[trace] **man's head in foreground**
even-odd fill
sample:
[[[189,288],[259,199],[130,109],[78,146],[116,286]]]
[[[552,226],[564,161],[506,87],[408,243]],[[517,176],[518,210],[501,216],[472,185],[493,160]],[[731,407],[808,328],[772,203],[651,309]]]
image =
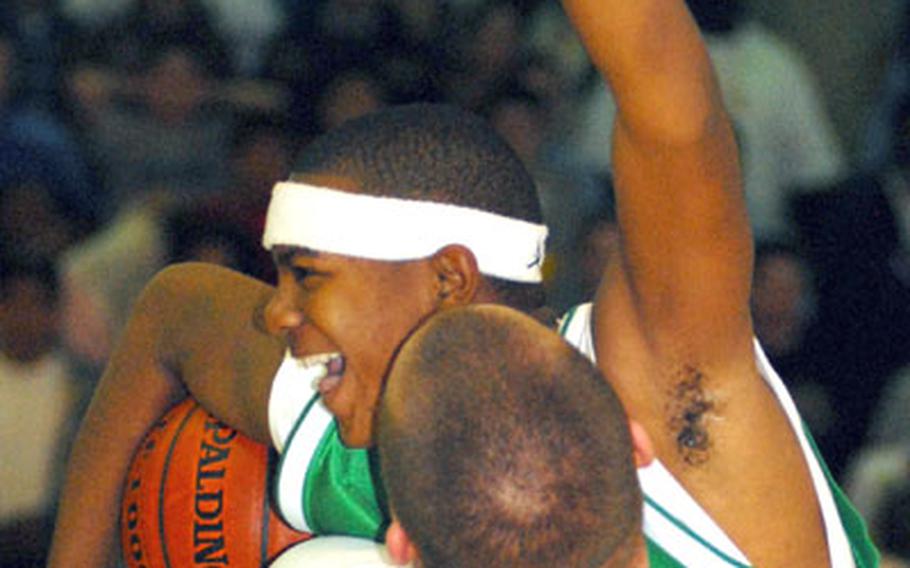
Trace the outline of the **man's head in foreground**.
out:
[[[289,182],[275,186],[263,242],[273,252],[278,268],[278,290],[266,313],[270,328],[283,333],[293,354],[306,364],[323,365],[326,371],[317,383],[325,404],[336,418],[344,442],[355,447],[372,444],[374,415],[389,364],[404,339],[428,316],[443,308],[478,302],[496,302],[529,311],[542,305],[541,266],[546,235],[534,185],[518,158],[482,119],[448,106],[414,105],[389,109],[349,122],[313,142],[300,157]]]
[[[527,316],[503,306],[477,305],[438,313],[406,341],[390,372],[379,415],[378,436],[381,467],[395,521],[386,536],[390,554],[399,562],[416,559],[426,567],[526,567],[581,566],[589,567],[642,566],[646,559],[641,529],[642,498],[634,466],[650,461],[650,446],[639,426],[629,423],[616,395],[593,364],[553,332]]]

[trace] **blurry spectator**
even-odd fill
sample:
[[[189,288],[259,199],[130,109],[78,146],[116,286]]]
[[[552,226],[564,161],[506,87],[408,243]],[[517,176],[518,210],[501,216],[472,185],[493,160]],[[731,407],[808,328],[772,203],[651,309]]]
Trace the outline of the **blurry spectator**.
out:
[[[586,214],[579,230],[580,240],[579,253],[579,269],[578,274],[580,289],[580,301],[592,301],[597,288],[603,276],[607,264],[618,249],[619,235],[611,179],[605,178],[600,181],[604,191],[601,197]]]
[[[892,251],[894,255],[892,260],[899,275],[906,284],[910,285],[910,92],[907,97],[903,99],[896,110],[892,127],[894,133],[893,142],[886,165],[878,170],[882,178],[882,188],[896,226],[898,245],[897,249]]]
[[[881,545],[885,551],[906,562],[910,562],[910,482],[905,482],[903,487],[893,492],[888,499],[888,504],[883,512],[883,524],[881,536]],[[905,472],[910,478],[910,464]]]
[[[67,253],[62,268],[65,290],[64,328],[66,344],[73,354],[92,373],[99,372],[124,324],[131,305],[149,279],[175,256],[180,259],[199,258],[205,247],[194,251],[185,237],[211,227],[216,247],[209,247],[209,252],[218,252],[220,245],[227,245],[227,251],[236,250],[236,268],[267,280],[272,278],[271,260],[259,244],[264,224],[265,213],[273,184],[287,176],[293,147],[282,128],[272,121],[258,118],[242,122],[234,131],[229,172],[231,177],[224,192],[191,202],[165,195],[123,212],[101,231]]]
[[[226,220],[214,221],[208,216],[200,214],[198,210],[188,209],[172,213],[166,220],[165,233],[168,238],[168,263],[193,261],[217,264],[248,274],[252,273],[256,253],[261,249],[257,240],[250,240],[248,235],[234,226]]]
[[[548,109],[534,94],[518,87],[511,88],[507,87],[500,92],[494,94],[490,101],[481,107],[482,112],[496,130],[512,148],[533,175],[546,167],[542,164],[545,144],[550,125]]]
[[[108,24],[116,18],[126,13],[137,0],[58,0],[61,12],[71,21],[80,28],[85,30],[96,31]]]
[[[547,178],[550,183],[541,198],[545,220],[551,230],[547,246],[548,250],[545,271],[549,305],[559,313],[581,303],[591,301],[603,275],[605,266],[613,257],[618,237],[612,181],[608,175],[584,175],[577,171],[574,175],[555,175]]]
[[[867,441],[868,445],[892,445],[899,444],[910,448],[910,392],[910,366],[905,366],[890,376],[883,390],[880,401],[872,415]]]
[[[831,188],[812,194],[801,195],[795,204],[795,218],[800,228],[803,249],[818,279],[818,316],[814,339],[820,354],[818,367],[828,383],[838,414],[838,436],[832,438],[839,450],[829,456],[829,464],[835,472],[843,466],[852,451],[863,442],[871,413],[880,398],[887,377],[910,362],[910,287],[899,269],[907,253],[902,244],[897,214],[888,195],[899,188],[889,188],[892,182],[900,182],[901,176],[865,174],[855,176]]]
[[[761,241],[756,245],[751,303],[751,312],[755,332],[773,366],[786,381],[796,404],[826,459],[839,465],[843,460],[831,459],[829,455],[839,451],[836,441],[840,434],[837,427],[840,418],[826,376],[819,365],[819,358],[824,356],[816,339],[815,279],[810,266],[800,251],[794,246],[780,241]]]
[[[293,156],[298,142],[290,136],[283,116],[250,115],[235,125],[231,139],[230,163],[229,167],[230,179],[225,191],[218,195],[204,200],[193,208],[199,218],[229,224],[249,242],[255,244],[251,266],[240,270],[268,282],[274,282],[274,266],[270,255],[259,243],[264,229],[266,212],[274,184],[288,177]]]
[[[246,77],[258,76],[262,71],[269,47],[274,40],[283,30],[287,16],[284,7],[284,3],[279,0],[257,0],[253,2],[249,0],[202,0],[212,15],[212,21],[219,36],[225,40],[230,54],[231,64],[234,74]]]
[[[833,310],[841,309],[845,312],[842,324],[847,324],[847,318],[853,318],[859,323],[847,328],[861,330],[853,340],[861,342],[865,364],[885,377],[910,361],[910,96],[897,107],[892,128],[894,135],[887,163],[879,169],[858,174],[836,185],[826,193],[807,194],[795,202],[794,212],[820,270],[831,278],[824,283],[838,295],[830,299]]]
[[[168,251],[161,224],[164,214],[175,205],[164,198],[128,208],[116,215],[109,224],[67,252],[62,259],[60,269],[63,285],[63,336],[66,347],[81,369],[91,378],[98,379],[115,341],[126,322],[126,315],[139,292],[152,275],[165,265]]]
[[[584,249],[584,234],[593,218],[600,209],[600,187],[593,188],[596,183],[578,169],[566,168],[551,159],[549,144],[551,117],[549,106],[538,95],[522,86],[520,76],[516,75],[507,82],[500,85],[478,109],[484,115],[522,161],[535,181],[545,220],[550,231],[547,245],[548,251],[545,275],[551,305],[556,308],[569,307],[590,299],[584,278],[579,272],[581,259],[580,247]]]
[[[0,241],[5,250],[12,250],[23,255],[56,258],[75,242],[80,234],[79,224],[70,214],[65,205],[59,201],[41,179],[27,179],[8,181],[6,185],[0,186]]]
[[[893,159],[893,149],[900,143],[901,131],[893,127],[902,121],[900,115],[906,112],[901,108],[910,96],[910,4],[903,2],[903,18],[897,36],[898,40],[884,76],[879,97],[871,111],[861,150],[861,165],[865,170],[876,171],[891,165]]]
[[[133,0],[127,11],[90,35],[83,43],[79,54],[81,58],[105,69],[109,72],[132,73],[145,66],[149,51],[162,51],[165,46],[183,46],[186,50],[199,54],[199,58],[207,67],[210,74],[217,77],[226,77],[232,72],[225,40],[218,35],[210,14],[200,0]]]
[[[796,49],[748,15],[743,0],[720,2],[708,0],[686,0],[705,33],[727,106],[734,122],[740,147],[747,205],[756,235],[763,238],[793,238],[795,231],[788,214],[790,196],[802,188],[829,184],[847,173],[847,165],[812,72]]]
[[[336,74],[318,95],[315,107],[315,124],[320,132],[336,128],[345,121],[373,112],[389,104],[391,96],[383,80],[374,73],[364,69],[353,68]]]
[[[227,110],[211,104],[213,82],[201,53],[177,44],[149,51],[141,74],[128,81],[116,76],[97,75],[94,71],[82,70],[76,85],[77,97],[91,147],[108,176],[113,202],[112,212],[119,210],[152,191],[162,190],[188,196],[210,194],[223,188],[227,149],[225,143],[232,117]]]
[[[592,67],[587,54],[559,3],[542,2],[531,16],[527,33],[527,42],[532,53],[532,62],[531,67],[535,67],[533,58],[543,58],[545,66],[551,79],[548,81],[551,86],[546,89],[552,94],[546,98],[551,104],[558,103],[574,107],[575,99],[580,89],[587,84],[601,81],[600,77]]]
[[[688,0],[689,6],[703,31],[727,107],[735,126],[740,147],[747,204],[756,236],[762,238],[790,238],[796,233],[788,217],[788,204],[794,192],[805,187],[831,184],[846,173],[846,164],[811,73],[796,50],[747,14],[742,0]],[[592,93],[586,109],[578,115],[579,127],[573,143],[578,146],[584,160],[601,167],[608,167],[609,152],[603,151],[609,140],[615,107],[605,86],[599,85]]]
[[[74,136],[57,117],[48,110],[33,104],[22,87],[21,80],[25,72],[11,37],[0,32],[0,186],[22,183],[26,180],[40,180],[67,213],[84,225],[91,226],[101,219],[105,204],[104,191],[95,181]]]
[[[200,64],[204,65],[209,76],[218,80],[219,89],[212,95],[219,100],[260,108],[264,106],[274,110],[277,104],[286,106],[285,95],[279,85],[261,81],[270,44],[285,27],[285,4],[277,0],[261,0],[253,3],[240,0],[118,0],[112,3],[104,0],[63,0],[64,4],[83,24],[84,39],[74,58],[78,61],[69,81],[76,84],[79,91],[103,91],[146,68],[149,53],[159,52],[168,47],[179,47],[196,54]]]
[[[858,510],[868,523],[870,534],[885,556],[891,555],[910,563],[910,500],[910,446],[905,439],[902,444],[871,445],[863,448],[852,462],[846,476],[845,488]]]
[[[866,443],[852,461],[846,477],[846,488],[857,507],[867,520],[871,534],[884,553],[894,555],[910,564],[910,412],[910,366],[906,366],[890,377],[882,393],[879,404],[873,413]]]
[[[21,92],[34,105],[51,112],[58,112],[60,105],[60,93],[64,68],[68,63],[77,40],[76,29],[61,13],[57,0],[18,0],[0,3],[0,32],[7,34],[12,40],[18,55],[20,70],[19,79]]]
[[[295,98],[292,106],[294,110],[293,123],[296,130],[312,132],[317,100],[329,82],[348,69],[379,69],[390,52],[394,54],[403,43],[401,37],[402,27],[395,10],[385,0],[318,0],[295,4],[284,33],[272,43],[264,77],[290,86]]]
[[[436,56],[450,47],[447,45],[449,36],[452,31],[451,19],[453,15],[449,0],[389,0],[389,4],[397,18],[401,45],[410,48],[423,47],[431,50]]]
[[[57,495],[68,444],[85,392],[69,375],[58,347],[58,284],[52,263],[32,257],[29,261],[7,258],[0,260],[0,455],[0,565],[7,567],[43,566],[49,543]]]
[[[813,289],[808,267],[802,257],[794,248],[782,243],[764,241],[757,244],[755,255],[755,265],[751,300],[752,316],[757,335],[771,359],[780,360],[796,353],[801,345],[813,310]],[[793,370],[790,365],[777,363],[774,368]],[[784,375],[790,377],[795,373],[780,371]]]
[[[511,81],[527,57],[524,41],[525,26],[527,21],[518,2],[499,2],[488,0],[472,11],[462,24],[461,35],[456,39],[459,47],[457,68],[450,75],[446,92],[452,101],[467,108],[476,110],[487,100]]]
[[[388,89],[392,103],[403,103],[441,101],[445,95],[445,75],[452,68],[456,57],[455,40],[457,25],[449,2],[442,0],[388,0],[396,18],[398,31],[392,44],[388,46],[375,64]]]

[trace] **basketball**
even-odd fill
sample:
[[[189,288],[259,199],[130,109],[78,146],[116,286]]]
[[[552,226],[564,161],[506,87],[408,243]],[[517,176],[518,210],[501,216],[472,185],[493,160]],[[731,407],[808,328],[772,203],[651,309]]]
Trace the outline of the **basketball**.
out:
[[[311,535],[293,530],[276,515],[269,502],[269,473],[276,454],[268,447],[253,441],[218,421],[189,397],[171,409],[150,429],[132,460],[126,481],[121,506],[121,540],[124,558],[129,568],[160,568],[223,565],[250,567],[265,566],[291,545],[308,539]]]

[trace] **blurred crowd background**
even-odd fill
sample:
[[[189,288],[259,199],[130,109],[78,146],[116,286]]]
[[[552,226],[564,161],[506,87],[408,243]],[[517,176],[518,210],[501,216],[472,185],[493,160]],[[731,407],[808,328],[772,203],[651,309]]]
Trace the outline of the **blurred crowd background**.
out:
[[[171,262],[197,260],[220,263],[269,281],[274,274],[258,241],[272,184],[286,177],[298,147],[342,121],[390,104],[427,101],[455,103],[486,116],[512,145],[536,178],[552,236],[547,270],[550,301],[558,311],[589,297],[604,259],[616,242],[610,177],[609,132],[615,107],[555,0],[20,0],[0,2],[0,566],[43,566],[64,459],[80,416],[138,292],[154,273]],[[740,144],[748,205],[757,242],[753,314],[758,337],[790,388],[829,466],[865,516],[877,542],[896,562],[910,561],[910,3],[899,0],[770,0],[687,0],[707,40]]]

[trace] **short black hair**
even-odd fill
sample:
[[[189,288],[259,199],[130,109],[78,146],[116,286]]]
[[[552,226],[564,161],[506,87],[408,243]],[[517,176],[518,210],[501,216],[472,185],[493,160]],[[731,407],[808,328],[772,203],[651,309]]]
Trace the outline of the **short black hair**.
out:
[[[355,180],[364,194],[444,203],[474,208],[535,223],[544,222],[534,181],[516,154],[485,120],[455,106],[423,103],[390,107],[347,122],[315,140],[303,150],[293,170],[292,180],[310,175],[335,175]],[[502,300],[509,305],[526,311],[540,307],[544,301],[543,286],[522,284],[489,278]]]
[[[405,343],[391,370],[379,415],[378,441],[381,468],[392,510],[418,549],[423,563],[429,567],[473,566],[504,567],[601,566],[622,559],[633,550],[629,544],[641,531],[642,498],[636,475],[626,415],[615,393],[591,362],[553,332],[528,317],[503,306],[476,305],[439,312]]]

